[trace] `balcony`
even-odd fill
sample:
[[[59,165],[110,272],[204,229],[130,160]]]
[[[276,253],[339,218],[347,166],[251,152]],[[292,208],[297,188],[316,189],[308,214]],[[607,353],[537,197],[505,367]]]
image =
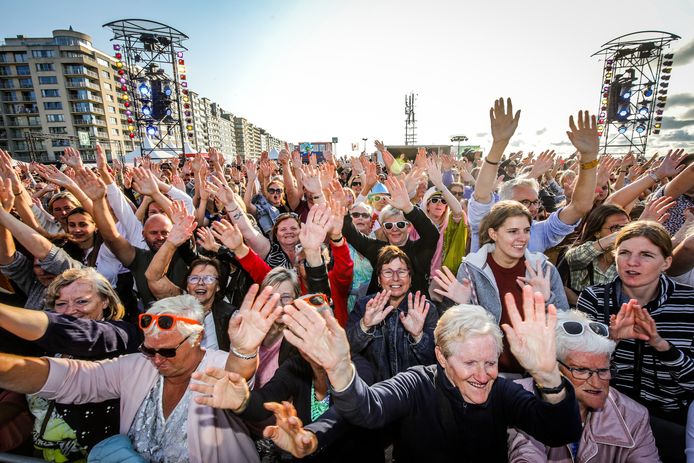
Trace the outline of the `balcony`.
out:
[[[79,104],[73,104],[71,107],[73,113],[89,113],[104,114],[104,110],[100,108],[96,107],[83,105]]]
[[[101,90],[100,86],[95,84],[91,82],[78,81],[78,82],[68,80],[66,84],[66,88],[87,88],[98,91],[102,91]]]
[[[16,95],[8,93],[6,93],[2,95],[2,101],[5,102],[17,102],[20,100],[19,99]]]
[[[12,89],[16,88],[13,80],[0,80],[0,89]]]
[[[35,114],[39,112],[38,105],[26,105],[16,104],[14,105],[7,105],[6,110],[6,114]]]
[[[77,75],[86,75],[91,77],[95,79],[99,79],[98,73],[97,73],[86,68],[81,66],[65,66],[65,70],[64,75],[68,76]]]
[[[103,99],[100,97],[93,94],[89,92],[84,92],[83,94],[79,94],[74,92],[71,92],[68,97],[69,100],[74,101],[90,101],[94,102],[103,103]]]
[[[106,126],[106,122],[103,120],[91,117],[92,116],[85,116],[87,117],[82,116],[84,117],[76,117],[72,120],[74,120],[74,125],[91,125]]]

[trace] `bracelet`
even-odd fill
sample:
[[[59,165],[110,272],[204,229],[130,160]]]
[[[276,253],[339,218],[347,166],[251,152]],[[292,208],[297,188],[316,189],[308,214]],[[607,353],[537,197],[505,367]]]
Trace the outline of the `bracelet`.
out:
[[[606,251],[604,247],[601,245],[600,240],[599,238],[597,241],[597,243],[598,245],[603,252],[605,252]]]
[[[491,165],[497,166],[499,163],[498,161],[496,162],[489,161],[488,158],[485,158],[485,160],[483,160]]]
[[[563,391],[566,388],[565,379],[562,375],[560,385],[556,387],[551,388],[545,387],[540,384],[536,382],[534,384],[536,389],[541,393],[545,395],[550,395],[557,394]]]
[[[341,242],[343,240],[343,236],[341,235],[340,237],[336,239],[332,238],[330,238],[331,241],[337,243]]]
[[[244,360],[250,360],[256,358],[258,354],[258,350],[257,350],[252,354],[244,354],[238,351],[234,346],[230,346],[230,352],[235,356]]]
[[[659,176],[653,171],[649,171],[648,175],[655,183],[659,183],[661,180]]]
[[[597,158],[592,161],[580,164],[580,169],[583,170],[589,170],[594,168],[598,166],[599,162],[598,158]]]

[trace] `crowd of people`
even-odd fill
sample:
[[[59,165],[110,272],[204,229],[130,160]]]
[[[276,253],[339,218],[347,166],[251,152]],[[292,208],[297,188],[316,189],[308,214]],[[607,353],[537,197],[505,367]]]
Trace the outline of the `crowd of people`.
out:
[[[276,159],[231,160],[215,149],[180,162],[138,158],[133,166],[111,161],[97,144],[96,166],[86,165],[77,149],[66,148],[59,166],[20,163],[0,149],[0,451],[52,461],[141,462],[413,461],[612,462],[694,461],[694,412],[689,413],[694,385],[694,155],[671,149],[666,155],[600,154],[596,118],[583,111],[569,118],[568,135],[573,154],[507,152],[521,116],[509,100],[498,99],[489,111],[493,143],[488,152],[440,153],[421,148],[411,160],[376,140],[374,154],[339,158],[328,151],[319,163],[314,155],[283,148]]]

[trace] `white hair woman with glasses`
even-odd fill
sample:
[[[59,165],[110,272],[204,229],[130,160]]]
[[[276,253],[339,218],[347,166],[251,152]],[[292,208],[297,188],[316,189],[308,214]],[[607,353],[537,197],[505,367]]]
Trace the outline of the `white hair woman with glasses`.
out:
[[[0,354],[0,387],[22,393],[37,393],[41,396],[64,403],[81,403],[120,398],[120,422],[118,439],[131,446],[131,451],[150,461],[228,461],[257,462],[259,456],[243,422],[224,413],[193,402],[189,384],[193,372],[208,367],[216,367],[238,372],[247,380],[255,369],[256,355],[243,353],[255,351],[279,313],[277,302],[279,298],[269,287],[259,293],[255,284],[248,293],[237,316],[232,319],[229,327],[232,344],[232,354],[210,349],[205,351],[200,345],[204,312],[198,301],[191,295],[178,296],[155,302],[152,308],[138,319],[144,334],[144,340],[138,353],[96,363],[67,359],[17,357]]]
[[[357,299],[366,295],[372,278],[373,271],[373,267],[370,261],[359,252],[352,245],[348,243],[349,252],[353,262],[353,279],[347,303],[348,311],[351,311]],[[351,207],[349,214],[356,230],[366,236],[371,236],[374,223],[373,207],[365,203],[358,203]]]
[[[648,409],[608,385],[611,379],[610,358],[617,344],[608,338],[609,330],[606,324],[591,321],[583,312],[572,310],[557,314],[556,341],[559,370],[573,385],[579,406],[583,431],[580,439],[570,444],[559,447],[546,446],[522,431],[513,429],[509,434],[509,462],[537,462],[550,461],[556,463],[592,460],[610,462],[656,462],[660,461],[651,428],[650,427]],[[535,392],[532,379],[526,379],[517,381],[531,392]]]

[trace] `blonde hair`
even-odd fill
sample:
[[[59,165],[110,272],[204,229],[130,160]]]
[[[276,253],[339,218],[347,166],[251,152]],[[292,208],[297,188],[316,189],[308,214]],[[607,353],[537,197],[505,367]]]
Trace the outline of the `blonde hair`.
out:
[[[203,322],[205,315],[203,307],[200,303],[194,296],[186,294],[178,296],[170,297],[156,301],[146,313],[151,314],[166,314],[188,318],[198,321],[201,324],[190,324],[185,322],[177,321],[174,328],[184,337],[189,339],[190,344],[193,345],[198,339],[204,328]],[[160,329],[156,323],[152,323],[144,332],[154,338],[165,332]]]
[[[503,350],[503,338],[501,330],[498,324],[494,318],[487,310],[480,306],[467,304],[462,304],[451,307],[440,318],[434,331],[435,343],[446,358],[453,354],[452,348],[452,344],[456,342],[462,342],[469,338],[488,335],[492,337],[496,343],[499,355]]]
[[[52,311],[55,309],[55,303],[59,296],[62,289],[67,286],[75,282],[83,280],[92,284],[93,288],[101,298],[108,300],[108,305],[103,316],[105,320],[121,320],[125,314],[125,309],[118,295],[107,279],[92,267],[85,267],[83,268],[66,270],[52,281],[46,290],[45,301],[45,307]]]

